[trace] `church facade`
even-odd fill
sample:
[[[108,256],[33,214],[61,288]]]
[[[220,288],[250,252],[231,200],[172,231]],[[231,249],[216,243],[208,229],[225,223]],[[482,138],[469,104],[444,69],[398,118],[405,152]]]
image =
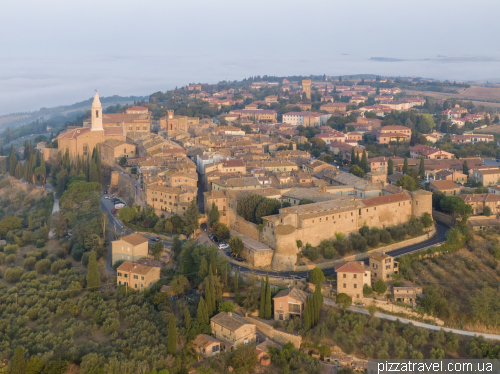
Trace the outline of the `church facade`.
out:
[[[63,133],[58,136],[58,151],[64,154],[67,150],[71,158],[79,156],[90,157],[94,148],[109,139],[114,139],[125,142],[126,132],[124,124],[112,126],[103,127],[103,120],[102,105],[96,92],[91,109],[91,116],[90,127],[81,127],[72,129]]]

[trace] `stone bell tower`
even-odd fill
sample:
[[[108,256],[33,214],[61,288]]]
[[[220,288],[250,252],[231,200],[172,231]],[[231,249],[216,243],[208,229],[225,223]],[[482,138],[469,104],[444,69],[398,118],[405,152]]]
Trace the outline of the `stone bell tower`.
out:
[[[307,99],[311,99],[311,79],[303,79],[302,82],[302,88],[304,94],[305,92]]]
[[[94,100],[91,107],[91,131],[103,131],[102,118],[102,107],[101,102],[100,102],[98,93],[96,91],[94,98]]]

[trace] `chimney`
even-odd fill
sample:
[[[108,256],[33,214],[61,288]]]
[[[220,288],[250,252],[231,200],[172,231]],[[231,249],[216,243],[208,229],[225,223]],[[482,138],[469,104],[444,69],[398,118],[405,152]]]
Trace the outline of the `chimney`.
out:
[[[228,316],[232,317],[232,312],[228,312]]]

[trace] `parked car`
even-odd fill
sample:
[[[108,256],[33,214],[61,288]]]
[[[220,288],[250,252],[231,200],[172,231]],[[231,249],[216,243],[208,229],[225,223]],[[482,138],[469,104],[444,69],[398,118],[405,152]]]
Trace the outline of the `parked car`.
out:
[[[109,199],[109,196],[105,195],[104,198],[105,199]]]
[[[115,204],[115,209],[119,209],[126,206],[125,205],[125,204],[121,202]]]
[[[226,254],[227,256],[231,256],[232,254],[232,252],[231,251],[227,251]]]
[[[218,246],[219,249],[228,249],[229,247],[230,246],[226,243],[220,243]]]
[[[245,260],[245,259],[239,256],[238,256],[234,259],[239,262],[244,262]]]
[[[213,240],[214,236],[212,233],[209,233],[208,236],[210,240]]]
[[[214,234],[212,239],[216,244],[218,241],[218,237],[215,235]]]
[[[104,191],[104,193],[106,196],[108,192],[106,191]]]

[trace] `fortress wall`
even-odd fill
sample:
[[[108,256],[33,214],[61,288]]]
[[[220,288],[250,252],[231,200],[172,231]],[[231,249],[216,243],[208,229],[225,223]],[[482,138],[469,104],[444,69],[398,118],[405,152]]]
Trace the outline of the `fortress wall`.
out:
[[[235,215],[234,220],[229,220],[230,228],[243,234],[255,240],[260,240],[260,233],[258,229],[257,230],[257,225],[251,222],[247,221],[243,218],[241,216]]]

